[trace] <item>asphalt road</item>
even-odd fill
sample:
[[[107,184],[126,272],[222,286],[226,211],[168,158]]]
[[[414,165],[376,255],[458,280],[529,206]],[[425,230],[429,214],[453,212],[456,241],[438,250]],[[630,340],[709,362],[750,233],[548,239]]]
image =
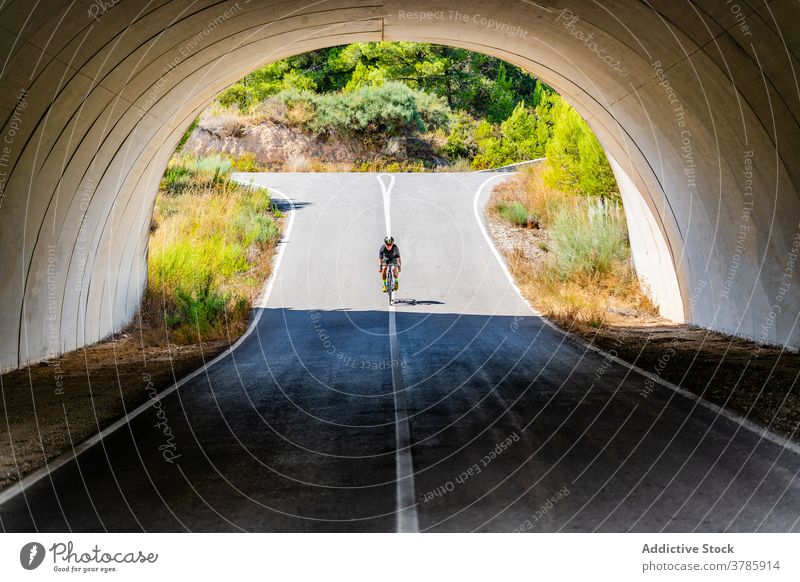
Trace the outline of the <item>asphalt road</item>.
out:
[[[84,453],[0,506],[0,521],[5,531],[516,531],[800,531],[800,457],[660,385],[642,397],[645,378],[555,331],[534,316],[509,282],[481,230],[473,205],[477,190],[492,174],[400,174],[379,178],[374,174],[257,174],[252,179],[285,193],[293,202],[295,219],[269,298],[252,333],[232,353]],[[389,220],[403,257],[398,306],[391,311],[379,289],[376,255]]]

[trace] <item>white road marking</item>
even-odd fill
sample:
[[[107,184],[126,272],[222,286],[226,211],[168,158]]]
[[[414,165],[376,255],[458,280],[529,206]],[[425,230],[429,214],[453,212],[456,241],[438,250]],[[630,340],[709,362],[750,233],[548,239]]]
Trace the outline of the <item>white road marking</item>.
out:
[[[417,533],[419,529],[413,463],[410,447],[410,433],[405,395],[405,388],[399,364],[400,358],[396,330],[395,310],[393,306],[390,311],[389,327],[392,370],[392,379],[394,394],[396,425],[396,448],[397,496],[397,533]]]
[[[400,359],[399,348],[396,330],[396,310],[393,304],[389,310],[389,338],[395,410],[396,444],[396,463],[397,485],[396,495],[397,513],[397,523],[396,528],[398,533],[415,533],[419,532],[413,463],[410,447],[410,432],[405,394],[405,387],[399,365]],[[390,213],[390,195],[395,182],[395,176],[381,173],[377,178],[382,190],[386,231],[387,236],[391,234]],[[381,179],[386,176],[390,178],[388,186]]]
[[[378,174],[377,179],[381,188],[382,192],[384,211],[386,236],[391,236],[390,210],[390,194],[395,182],[395,176],[390,174]],[[384,176],[389,178],[389,183],[387,187],[383,180]]]
[[[150,399],[114,423],[75,447],[70,451],[59,456],[45,466],[37,470],[0,492],[0,506],[27,489],[62,466],[72,461],[79,455],[94,446],[141,414],[188,382],[207,370],[226,357],[239,347],[254,330],[260,320],[262,313],[261,308],[265,307],[272,291],[279,267],[282,261],[286,245],[291,232],[295,217],[294,206],[291,200],[279,191],[270,188],[270,192],[274,192],[289,203],[291,208],[285,233],[274,260],[272,273],[263,291],[256,307],[259,308],[249,326],[242,336],[231,346],[207,364],[197,369],[163,391],[154,399]],[[236,180],[242,184],[248,186],[252,183]]]
[[[715,404],[658,376],[608,353],[601,349],[587,342],[580,336],[562,329],[548,319],[531,305],[516,284],[503,259],[487,231],[479,209],[479,200],[484,189],[491,181],[500,177],[508,177],[510,174],[492,176],[480,184],[473,198],[473,212],[482,234],[507,278],[518,294],[536,316],[542,319],[544,323],[557,332],[570,338],[607,359],[628,368],[649,379],[695,402],[714,413],[734,422],[749,430],[758,436],[795,453],[800,455],[800,445],[764,427],[758,425],[737,414]]]

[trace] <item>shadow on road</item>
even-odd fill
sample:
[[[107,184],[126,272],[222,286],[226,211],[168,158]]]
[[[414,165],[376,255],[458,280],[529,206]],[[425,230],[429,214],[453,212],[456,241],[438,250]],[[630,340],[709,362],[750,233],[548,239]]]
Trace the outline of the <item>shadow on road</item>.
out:
[[[395,300],[395,304],[401,304],[411,306],[441,305],[445,304],[444,302],[435,300],[419,300],[411,298],[400,298]]]
[[[393,373],[399,367],[406,400],[420,527],[438,531],[558,531],[713,531],[790,530],[793,526],[800,495],[792,480],[800,461],[664,388],[642,397],[643,379],[625,367],[566,341],[533,316],[406,312],[401,304],[395,313],[399,355],[392,359],[388,334],[389,311],[263,309],[257,327],[234,352],[145,411],[92,448],[0,507],[0,523],[5,531],[233,531],[394,531],[396,504],[396,412]]]

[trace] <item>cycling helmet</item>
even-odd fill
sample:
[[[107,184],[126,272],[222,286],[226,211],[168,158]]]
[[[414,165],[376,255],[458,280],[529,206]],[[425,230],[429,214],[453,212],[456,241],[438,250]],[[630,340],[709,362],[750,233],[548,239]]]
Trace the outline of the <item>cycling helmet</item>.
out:
[[[384,243],[387,244],[393,244],[394,242],[394,240],[392,236],[387,236],[386,238],[385,236]]]

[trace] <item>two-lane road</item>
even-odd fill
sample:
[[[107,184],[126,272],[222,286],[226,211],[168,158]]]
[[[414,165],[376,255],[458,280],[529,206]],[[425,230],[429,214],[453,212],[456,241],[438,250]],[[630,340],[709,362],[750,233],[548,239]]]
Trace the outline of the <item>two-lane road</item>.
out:
[[[0,519],[6,531],[178,531],[474,531],[755,531],[798,531],[800,515],[799,457],[663,386],[642,397],[643,377],[553,330],[531,312],[506,276],[482,230],[476,211],[486,200],[488,174],[322,174],[258,174],[245,177],[284,193],[294,204],[294,220],[269,297],[252,332],[233,352],[162,400],[160,407],[174,437],[174,460],[164,461],[165,436],[153,406],[87,451],[0,505]],[[380,292],[376,256],[388,222],[404,256],[398,304],[393,312]]]

